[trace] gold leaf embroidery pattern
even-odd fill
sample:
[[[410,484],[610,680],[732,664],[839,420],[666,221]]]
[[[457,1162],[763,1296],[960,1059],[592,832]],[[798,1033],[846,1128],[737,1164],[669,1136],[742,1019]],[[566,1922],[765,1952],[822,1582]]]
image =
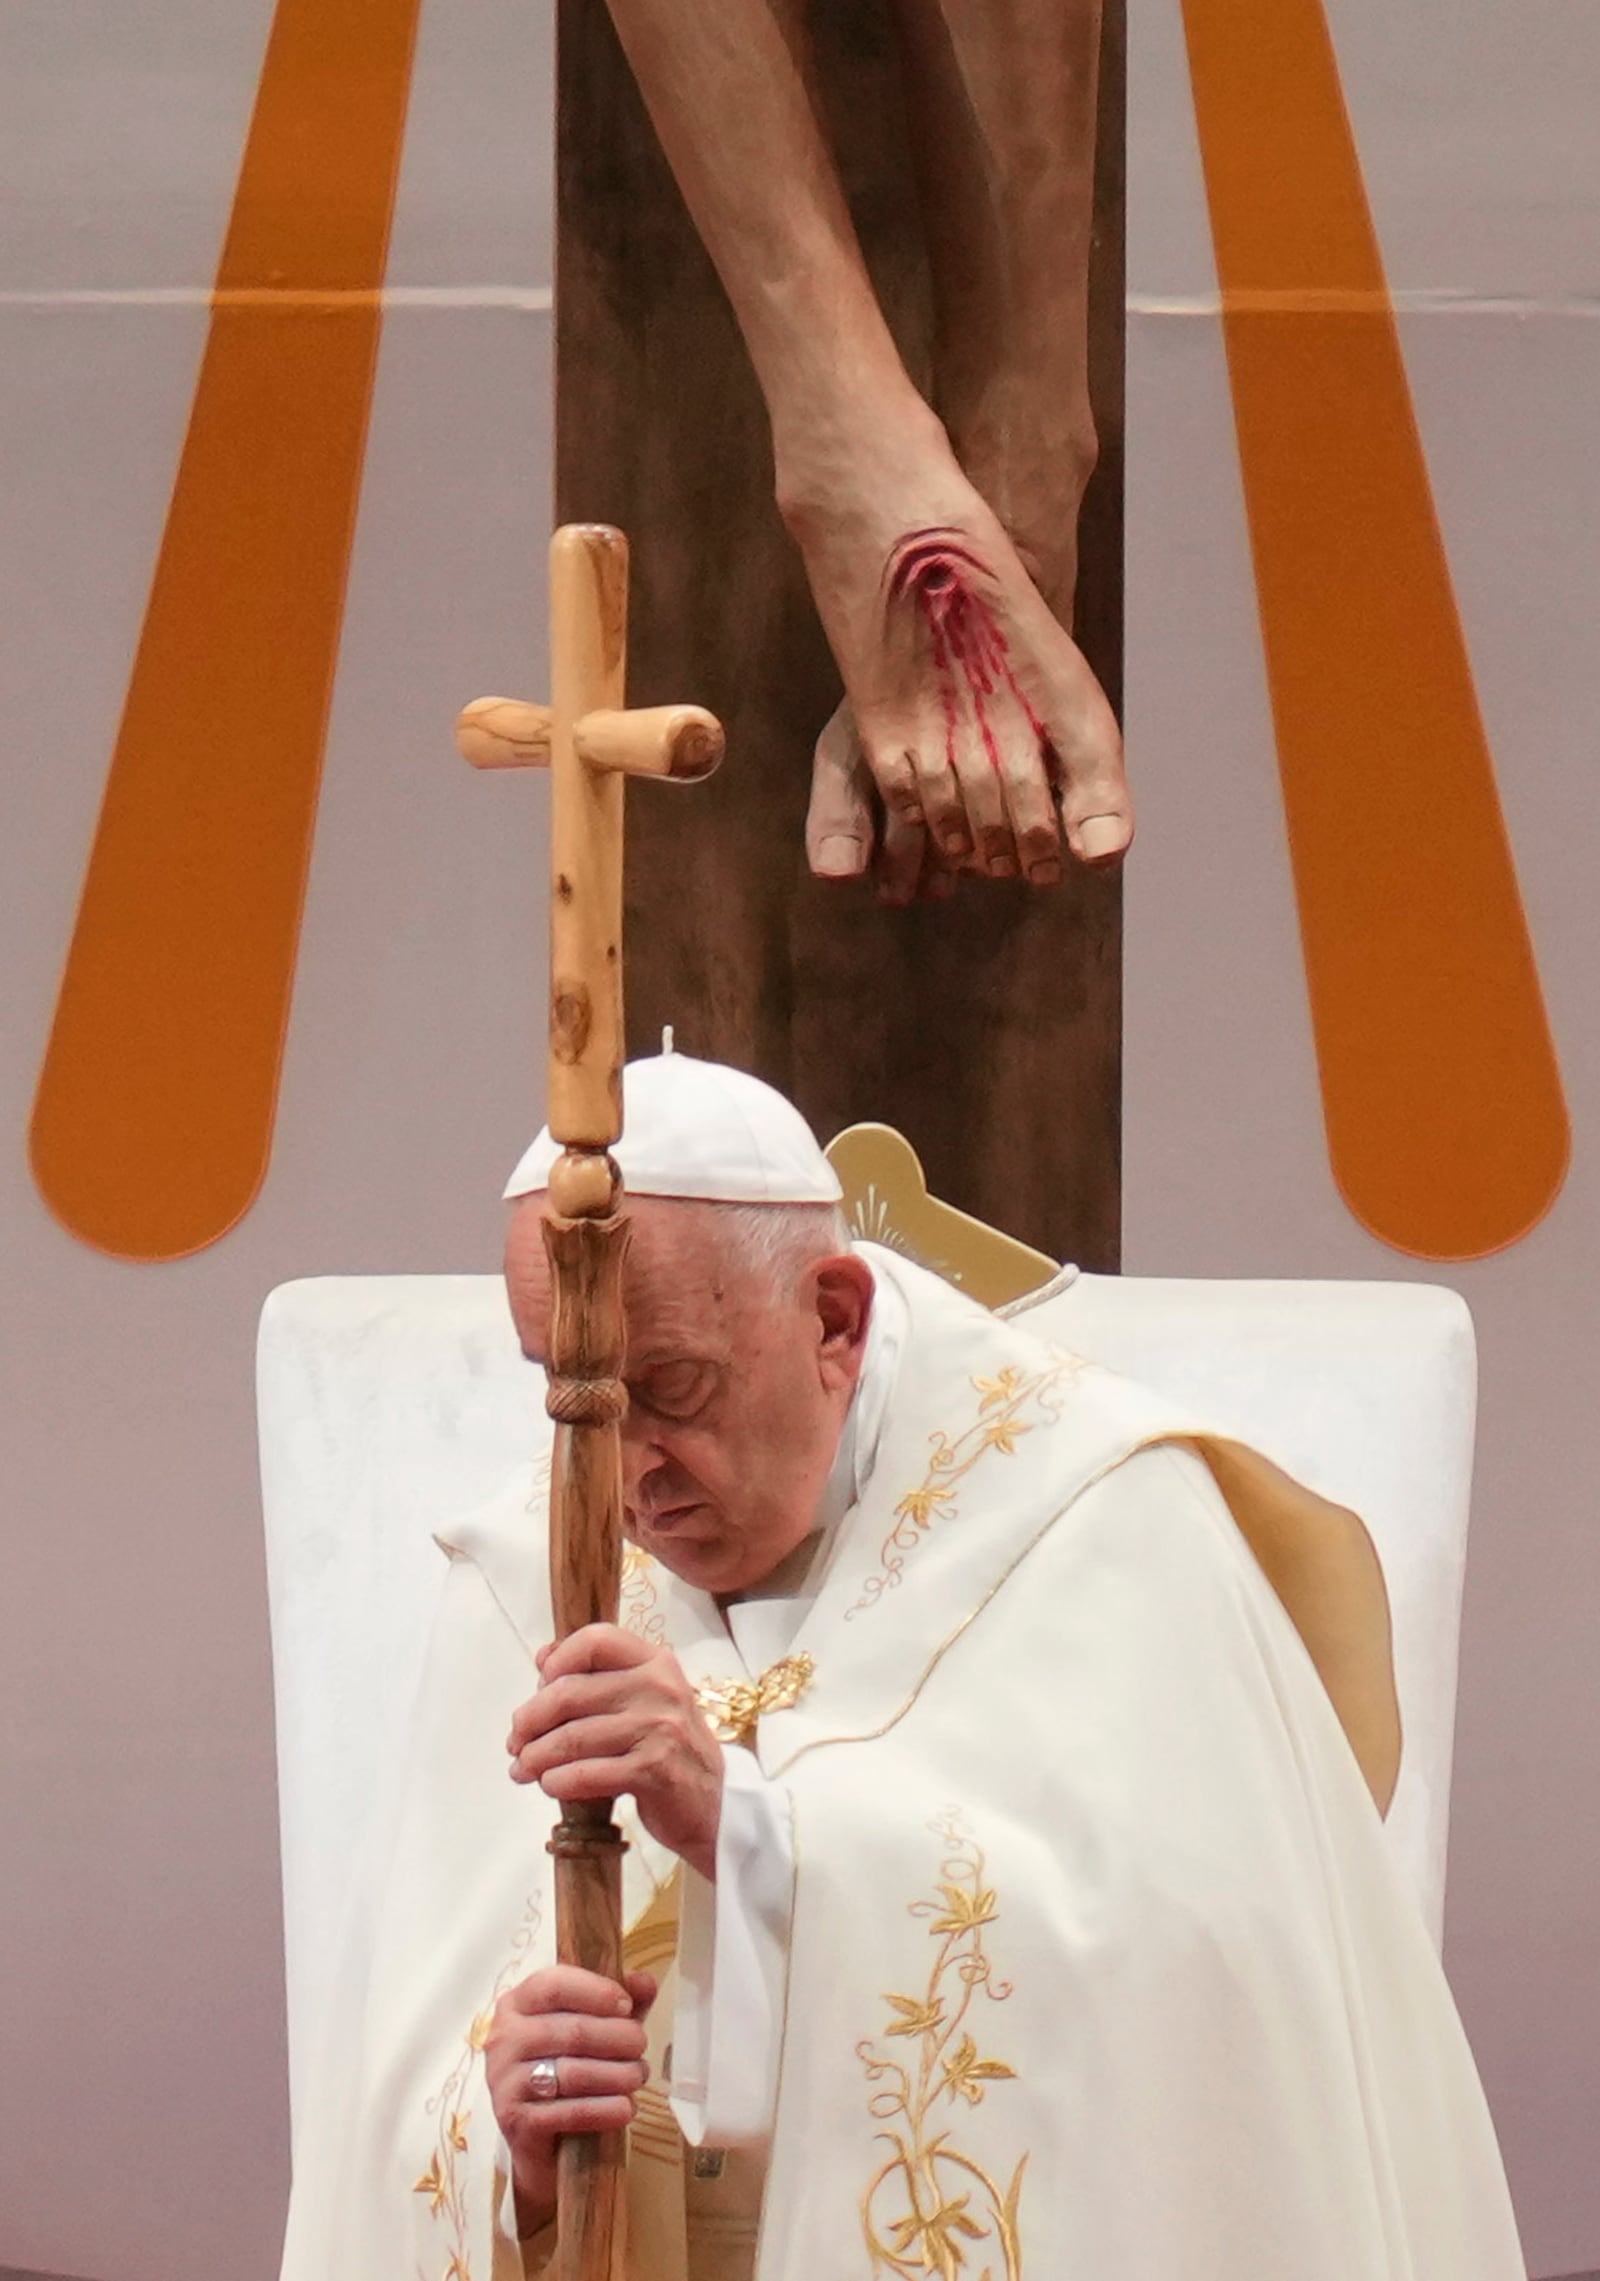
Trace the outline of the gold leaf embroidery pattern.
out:
[[[658,1572],[655,1561],[637,1545],[627,1544],[623,1550],[619,1618],[621,1625],[654,1647],[665,1643],[665,1620],[659,1606]]]
[[[970,1382],[979,1399],[978,1415],[955,1436],[940,1430],[930,1437],[929,1466],[922,1482],[905,1493],[895,1508],[895,1524],[881,1548],[879,1569],[865,1581],[861,1597],[846,1613],[846,1621],[876,1605],[885,1593],[901,1583],[909,1555],[915,1551],[935,1523],[955,1519],[959,1508],[958,1486],[990,1451],[1012,1457],[1023,1436],[1060,1416],[1066,1387],[1089,1366],[1083,1358],[1055,1349],[1048,1367],[1031,1375],[1009,1365],[994,1376],[975,1375]]]
[[[1022,2154],[1006,2186],[956,2144],[949,2111],[982,2104],[989,2085],[1016,2078],[1012,2066],[981,2053],[967,2020],[979,1992],[995,2003],[1010,1998],[1012,1985],[995,1979],[983,1932],[999,1915],[996,1892],[984,1884],[984,1857],[952,1808],[930,1826],[947,1849],[934,1899],[912,1902],[908,1913],[926,1921],[936,1948],[926,1988],[922,1995],[884,1994],[890,2015],[883,2036],[917,2039],[921,2049],[904,2059],[888,2054],[870,2037],[856,2047],[873,2089],[868,2112],[884,2126],[875,2136],[890,2152],[862,2195],[862,2223],[873,2272],[911,2281],[929,2273],[953,2281],[968,2271],[969,2246],[990,2243],[979,2281],[1021,2281],[1020,2194],[1028,2156]]]
[[[469,2077],[489,2038],[496,2002],[522,1973],[542,1918],[542,1904],[535,1896],[529,1900],[513,1939],[510,1955],[494,1983],[484,2008],[474,2015],[463,2038],[461,2054],[441,2090],[426,2103],[425,2112],[436,2119],[436,2141],[428,2168],[413,2186],[412,2193],[428,2196],[431,2217],[445,2222],[449,2255],[439,2281],[472,2281],[467,2183],[461,2158],[469,2152],[470,2105],[463,2103]]]

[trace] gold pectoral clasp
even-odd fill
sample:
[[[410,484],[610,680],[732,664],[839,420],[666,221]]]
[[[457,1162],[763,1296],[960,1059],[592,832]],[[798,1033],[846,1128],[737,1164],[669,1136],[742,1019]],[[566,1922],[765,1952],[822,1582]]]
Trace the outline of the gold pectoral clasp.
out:
[[[745,1679],[703,1683],[695,1689],[695,1701],[721,1742],[744,1744],[752,1739],[761,1715],[795,1706],[811,1684],[815,1670],[814,1660],[807,1652],[780,1659],[754,1680]]]

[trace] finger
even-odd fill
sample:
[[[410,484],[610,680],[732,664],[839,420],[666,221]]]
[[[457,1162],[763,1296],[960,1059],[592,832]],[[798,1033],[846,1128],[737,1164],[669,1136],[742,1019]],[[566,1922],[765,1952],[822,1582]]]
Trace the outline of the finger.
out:
[[[571,2060],[562,2056],[557,2062],[557,2082],[561,2087],[561,2099],[632,2099],[632,2095],[644,2088],[650,2079],[650,2070],[644,2060]],[[526,2099],[537,2108],[552,2108],[556,2099],[534,2099],[531,2085]]]
[[[656,2000],[658,1992],[658,1983],[654,1975],[642,1971],[625,1974],[625,1984],[633,2002],[635,2019],[642,2022],[648,2015]]]
[[[641,2059],[645,2049],[645,2030],[642,2022],[632,2016],[631,1999],[628,2017],[599,2017],[587,2012],[548,2012],[514,2022],[500,2053],[502,2065],[526,2065],[534,2059],[582,2060],[629,2065]]]
[[[541,1665],[541,1676],[546,1686],[559,1678],[579,1673],[629,1670],[650,1661],[659,1652],[637,1636],[614,1625],[599,1624],[587,1626],[552,1644]]]
[[[585,1759],[626,1757],[636,1749],[642,1737],[643,1722],[638,1714],[573,1719],[528,1742],[511,1761],[509,1772],[512,1780],[521,1783],[537,1782],[551,1768]]]
[[[635,2109],[632,2096],[592,2099],[563,2099],[538,2103],[516,2101],[500,2124],[514,2148],[522,2141],[537,2142],[563,2136],[624,2130],[633,2122]]]
[[[562,2054],[556,2057],[559,2098],[564,2102],[593,2098],[632,2098],[649,2080],[650,2070],[644,2059],[616,2060],[591,2059]],[[519,2063],[523,2085],[517,2095],[525,2103],[541,2109],[558,2103],[535,2093],[526,2063]]]
[[[929,842],[927,832],[920,820],[908,820],[891,812],[886,815],[876,871],[877,892],[882,902],[897,907],[909,904],[916,894]]]
[[[507,1741],[508,1754],[514,1755],[538,1737],[574,1720],[604,1716],[622,1710],[637,1692],[641,1683],[632,1673],[602,1672],[577,1674],[548,1682],[515,1711]]]
[[[631,1992],[617,1981],[575,1965],[561,1964],[545,1967],[514,1986],[500,2000],[500,2008],[508,2015],[585,2014],[600,2017],[632,2017],[634,2000]]]
[[[1062,848],[1053,788],[1049,776],[1046,755],[1031,725],[1023,723],[1021,736],[1006,750],[1002,787],[1024,876],[1037,886],[1057,885],[1062,875]]]
[[[849,707],[845,703],[838,708],[818,738],[814,754],[812,786],[805,835],[807,858],[812,872],[822,878],[845,879],[861,876],[870,863],[875,835],[864,764]]]
[[[615,1798],[624,1795],[636,1795],[639,1783],[647,1778],[648,1771],[636,1754],[618,1758],[587,1759],[554,1767],[541,1777],[540,1786],[547,1798],[563,1803]]]

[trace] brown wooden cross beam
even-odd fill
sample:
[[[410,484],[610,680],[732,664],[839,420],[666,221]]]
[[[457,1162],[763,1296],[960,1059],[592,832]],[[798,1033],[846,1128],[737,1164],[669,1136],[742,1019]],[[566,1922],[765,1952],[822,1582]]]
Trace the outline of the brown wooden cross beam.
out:
[[[553,1611],[558,1637],[595,1622],[616,1622],[620,1587],[622,1492],[618,1427],[625,1408],[622,1268],[628,1233],[621,1179],[608,1148],[621,1136],[623,784],[628,774],[692,782],[714,771],[723,753],[723,732],[712,715],[692,705],[625,711],[628,549],[622,533],[604,525],[568,525],[556,531],[551,547],[551,705],[482,698],[459,715],[455,737],[463,756],[479,767],[549,766],[551,773],[550,999],[547,1123],[563,1150],[550,1176],[544,1236],[553,1271],[548,1408],[556,1424],[551,1476],[550,1547]],[[560,1960],[621,1980],[621,1841],[609,1801],[567,1804],[552,1835]],[[622,2281],[625,2137],[610,2133],[567,2136],[560,2142],[557,2281]]]

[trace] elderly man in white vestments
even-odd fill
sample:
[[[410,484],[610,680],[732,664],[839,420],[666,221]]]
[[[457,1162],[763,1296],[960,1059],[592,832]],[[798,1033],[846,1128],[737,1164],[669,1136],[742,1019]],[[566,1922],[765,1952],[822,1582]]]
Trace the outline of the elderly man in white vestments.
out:
[[[1042,1342],[889,1252],[847,1242],[834,1174],[794,1110],[748,1076],[676,1055],[629,1067],[621,1161],[632,1205],[624,1457],[628,1550],[622,1621],[551,1645],[540,1463],[479,1512],[440,1518],[441,1597],[412,1728],[395,1742],[393,1805],[352,1920],[349,1958],[299,2134],[283,2281],[521,2281],[544,2272],[553,2243],[555,2141],[562,2133],[629,2125],[629,2273],[634,2281],[830,2281],[930,2274],[1002,2281],[1520,2281],[1524,2271],[1490,2121],[1439,1965],[1380,1828],[1399,1753],[1391,1683],[1350,1647],[1383,1588],[1360,1524],[1129,1383]],[[554,1801],[617,1794],[630,1801],[625,1986],[556,1965],[547,1837]],[[512,1178],[507,1288],[530,1363],[545,1360],[549,1290],[538,1219],[554,1148],[542,1134]],[[1327,1551],[1322,1620],[1298,1623],[1270,1581],[1275,1526]]]

